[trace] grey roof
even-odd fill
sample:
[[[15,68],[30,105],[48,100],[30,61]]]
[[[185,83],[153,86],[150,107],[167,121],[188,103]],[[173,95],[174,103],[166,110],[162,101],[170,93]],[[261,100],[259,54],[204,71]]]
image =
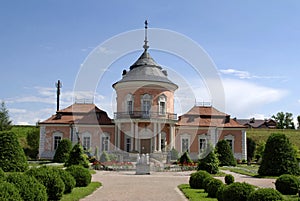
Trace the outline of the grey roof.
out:
[[[118,83],[132,81],[150,81],[163,82],[175,85],[176,87],[178,86],[168,79],[166,71],[162,69],[162,67],[157,64],[147,51],[147,49],[145,49],[141,56],[138,59],[132,66],[131,64],[130,70],[124,74],[123,72],[123,77],[120,81],[116,82],[113,86]]]

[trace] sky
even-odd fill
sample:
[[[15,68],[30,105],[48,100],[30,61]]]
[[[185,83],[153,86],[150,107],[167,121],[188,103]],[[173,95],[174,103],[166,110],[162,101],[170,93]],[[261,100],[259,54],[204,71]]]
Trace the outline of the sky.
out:
[[[1,72],[0,87],[0,100],[5,102],[14,124],[33,125],[48,118],[56,112],[56,95],[55,82],[60,79],[63,84],[61,91],[61,108],[67,107],[77,100],[73,92],[84,63],[97,48],[107,53],[114,50],[102,49],[101,44],[121,34],[140,29],[141,36],[136,38],[134,42],[140,41],[140,51],[132,51],[115,60],[99,80],[93,95],[95,104],[108,113],[112,119],[115,108],[115,94],[112,84],[121,79],[122,69],[128,69],[142,52],[144,20],[148,20],[149,26],[148,37],[150,54],[162,67],[168,70],[170,79],[180,86],[176,94],[175,110],[179,115],[189,110],[196,102],[209,101],[214,105],[217,101],[210,97],[211,93],[207,87],[205,77],[195,72],[194,67],[182,58],[167,52],[151,49],[151,29],[159,29],[170,30],[194,41],[208,54],[213,63],[223,86],[224,96],[224,108],[219,109],[237,118],[269,118],[278,112],[291,112],[295,118],[300,114],[299,73],[300,61],[299,56],[300,34],[300,2],[296,0],[276,1],[272,0],[260,1],[256,0],[248,1],[231,0],[225,1],[210,0],[188,1],[138,1],[54,0],[30,0],[26,1],[2,0],[0,4],[0,68]],[[182,45],[182,52],[193,54],[192,50]],[[125,41],[118,44],[122,46],[131,41]],[[189,102],[182,98],[190,96]],[[176,41],[170,41],[173,45],[178,45]],[[193,94],[183,94],[188,91]],[[169,38],[162,38],[164,42]]]

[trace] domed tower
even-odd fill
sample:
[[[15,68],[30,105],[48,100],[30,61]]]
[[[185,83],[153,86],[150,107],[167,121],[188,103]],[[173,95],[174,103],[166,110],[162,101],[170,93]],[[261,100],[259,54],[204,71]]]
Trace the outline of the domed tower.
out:
[[[149,48],[147,38],[147,21],[145,21],[145,36],[144,51],[135,63],[129,67],[129,71],[124,70],[122,74],[122,79],[112,85],[116,91],[117,97],[117,111],[114,116],[114,120],[116,125],[116,139],[115,144],[117,148],[129,152],[149,153],[158,152],[165,152],[174,147],[175,133],[175,124],[177,121],[177,116],[174,112],[174,93],[178,86],[167,78],[167,71],[162,69],[149,54],[148,49]]]

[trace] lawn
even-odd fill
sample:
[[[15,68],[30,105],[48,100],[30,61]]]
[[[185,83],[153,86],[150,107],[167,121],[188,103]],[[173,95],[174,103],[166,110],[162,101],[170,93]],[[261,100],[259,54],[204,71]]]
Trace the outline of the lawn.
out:
[[[207,197],[207,193],[204,192],[204,189],[191,189],[189,185],[190,184],[182,184],[177,187],[183,192],[183,194],[191,201],[217,201],[217,199],[215,198],[209,198]]]
[[[99,182],[92,182],[86,187],[78,187],[74,188],[70,194],[66,194],[62,197],[61,201],[78,201],[83,198],[91,194],[97,189],[103,185]]]

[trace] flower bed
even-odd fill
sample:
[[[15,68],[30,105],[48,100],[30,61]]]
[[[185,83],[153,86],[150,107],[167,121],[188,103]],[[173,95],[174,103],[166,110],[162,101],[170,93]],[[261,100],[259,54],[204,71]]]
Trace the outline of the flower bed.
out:
[[[96,170],[109,170],[113,171],[128,170],[135,170],[135,169],[134,165],[130,162],[124,162],[110,161],[104,162],[102,163],[98,161],[94,161],[92,165],[92,167]]]

